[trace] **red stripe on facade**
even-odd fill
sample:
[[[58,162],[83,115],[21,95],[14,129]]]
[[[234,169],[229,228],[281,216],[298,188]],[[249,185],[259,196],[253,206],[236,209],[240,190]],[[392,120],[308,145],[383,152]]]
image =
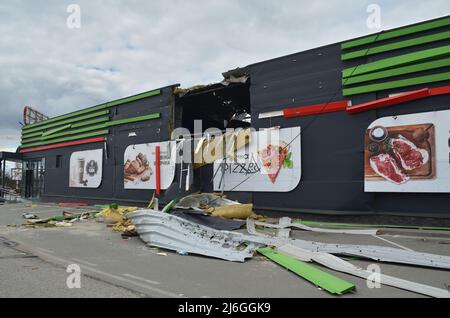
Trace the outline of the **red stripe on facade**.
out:
[[[349,101],[339,101],[337,102],[327,103],[301,107],[288,109],[283,109],[284,118],[289,118],[313,115],[324,113],[336,112],[341,111],[345,111],[349,105]]]
[[[439,87],[430,89],[430,95],[433,96],[441,95],[450,94],[450,86],[442,86],[444,87]]]
[[[24,149],[20,150],[20,153],[26,153],[39,151],[67,147],[78,145],[80,145],[94,143],[107,141],[105,137],[95,137],[97,138],[92,138],[88,139],[80,140],[69,142],[60,143],[52,145],[38,147],[34,148]]]
[[[347,108],[347,113],[354,114],[375,109],[399,104],[407,102],[425,98],[430,96],[430,92],[429,89],[423,89],[411,92],[391,97],[381,99]]]

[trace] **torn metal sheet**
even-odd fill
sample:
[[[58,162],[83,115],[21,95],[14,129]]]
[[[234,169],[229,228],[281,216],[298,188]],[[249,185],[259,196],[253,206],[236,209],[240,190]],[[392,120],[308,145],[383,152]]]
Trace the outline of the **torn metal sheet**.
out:
[[[268,245],[277,247],[287,244],[291,244],[295,246],[309,251],[329,253],[331,254],[357,256],[382,262],[386,262],[437,268],[450,269],[450,257],[446,256],[433,254],[402,250],[402,249],[378,246],[362,245],[352,245],[306,241],[297,239],[285,239],[275,238],[257,231],[256,232],[255,221],[247,218],[247,229],[248,233],[260,237]]]
[[[251,258],[257,248],[263,245],[245,241],[245,235],[226,231],[219,231],[172,215],[151,210],[140,210],[126,215],[135,225],[138,233],[143,241],[150,245],[175,251],[184,251],[191,254],[198,254],[222,259],[230,261],[244,262],[246,258]]]
[[[258,252],[271,260],[293,272],[313,284],[333,294],[342,295],[350,292],[355,289],[355,285],[351,283],[320,270],[296,259],[295,258],[276,251],[271,248],[259,248]]]
[[[294,228],[306,231],[309,231],[319,233],[347,234],[354,235],[377,235],[379,230],[373,229],[362,230],[358,229],[354,230],[350,229],[327,229],[311,227],[300,223],[293,223],[291,218],[286,217],[280,219],[278,224],[273,224],[260,222],[256,222],[255,225],[262,226],[268,228],[283,229],[290,228]]]
[[[210,227],[217,230],[222,230],[231,231],[240,229],[241,227],[245,225],[245,221],[229,220],[207,215],[195,213],[191,213],[183,211],[175,211],[171,214],[180,217],[189,221],[195,222],[195,223]]]
[[[315,262],[331,269],[365,279],[370,279],[374,276],[373,272],[358,267],[331,254],[319,252],[313,252],[302,249],[289,244],[278,247],[277,250],[285,254],[305,262]],[[378,277],[380,284],[386,285],[428,296],[438,298],[450,298],[450,292],[446,290],[394,277],[386,275],[380,273]]]

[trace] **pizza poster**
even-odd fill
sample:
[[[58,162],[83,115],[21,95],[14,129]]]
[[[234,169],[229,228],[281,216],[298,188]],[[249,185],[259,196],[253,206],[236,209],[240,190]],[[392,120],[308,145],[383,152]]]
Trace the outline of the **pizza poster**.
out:
[[[228,159],[215,161],[214,166],[214,191],[243,192],[289,192],[295,189],[299,185],[301,178],[301,127],[293,127],[295,128],[277,129],[268,129],[260,131],[253,131],[251,135],[250,143],[237,151],[236,157],[234,161]]]
[[[400,192],[423,193],[450,193],[450,111],[438,111],[381,118],[372,123],[365,134],[365,148],[364,152],[365,168],[365,192]]]
[[[166,190],[172,183],[175,176],[176,154],[176,142],[162,142],[158,143],[152,143],[131,145],[126,148],[124,155],[124,189],[156,189],[156,146],[160,146],[160,160],[161,182],[161,189]]]
[[[96,150],[92,150],[77,152],[72,153],[70,160],[70,176],[69,187],[74,188],[96,188],[100,187],[102,180],[103,154],[103,149],[98,149]]]

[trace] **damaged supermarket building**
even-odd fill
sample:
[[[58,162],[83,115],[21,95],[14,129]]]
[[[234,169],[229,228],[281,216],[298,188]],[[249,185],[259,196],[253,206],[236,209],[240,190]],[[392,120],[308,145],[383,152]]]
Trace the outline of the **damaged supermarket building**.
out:
[[[156,191],[164,204],[191,192],[221,192],[242,203],[253,203],[255,211],[263,212],[292,213],[392,215],[450,217],[450,21],[450,16],[338,43],[254,64],[226,72],[222,83],[182,89],[176,84],[51,118],[30,116],[31,108],[25,108],[25,117],[32,120],[22,127],[22,142],[16,154],[0,152],[1,170],[5,176],[5,161],[22,161],[22,197],[46,201],[103,202],[146,205]],[[231,137],[244,140],[233,155],[215,156],[213,162],[189,160],[218,140],[205,133],[210,127],[225,131],[230,128],[238,128]],[[253,141],[273,130],[279,131],[279,140],[266,145],[254,145]],[[178,126],[194,133],[196,121],[202,121],[202,132],[186,136],[172,133]],[[232,162],[241,152],[251,154],[246,162]],[[180,153],[188,143],[192,151]]]

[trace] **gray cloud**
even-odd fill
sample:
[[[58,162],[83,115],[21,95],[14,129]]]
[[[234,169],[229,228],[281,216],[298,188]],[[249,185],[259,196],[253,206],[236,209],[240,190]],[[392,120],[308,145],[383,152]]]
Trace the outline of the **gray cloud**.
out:
[[[384,30],[448,14],[448,0],[435,0],[428,2],[418,0],[406,1],[319,0],[313,1],[287,0],[279,1],[257,0],[169,0],[88,1],[82,0],[60,1],[27,1],[5,0],[0,3],[0,149],[15,149],[19,142],[19,123],[24,105],[31,105],[49,115],[54,116],[102,102],[179,82],[183,86],[220,81],[223,71],[271,58],[371,33],[366,26],[367,4],[378,3],[382,9],[382,22]],[[82,28],[71,30],[66,27],[67,7],[70,3],[80,4],[82,11]]]

